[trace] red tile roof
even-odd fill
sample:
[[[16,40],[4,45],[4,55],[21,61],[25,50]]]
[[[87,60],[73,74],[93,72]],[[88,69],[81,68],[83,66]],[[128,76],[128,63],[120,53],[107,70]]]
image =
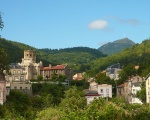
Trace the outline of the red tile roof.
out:
[[[124,84],[119,84],[121,85],[117,86],[118,87],[124,87]]]
[[[64,70],[67,65],[56,65],[58,66],[46,67],[41,68],[41,70],[46,70],[44,71],[49,70]]]

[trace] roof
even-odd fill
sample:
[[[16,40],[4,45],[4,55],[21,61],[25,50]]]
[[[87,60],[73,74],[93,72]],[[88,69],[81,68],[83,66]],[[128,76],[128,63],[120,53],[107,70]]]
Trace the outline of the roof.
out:
[[[150,73],[146,76],[145,80],[147,80],[149,78],[150,74]]]
[[[119,84],[121,85],[117,86],[118,87],[124,87],[124,84]]]
[[[58,65],[50,67],[44,67],[40,69],[42,70],[46,70],[44,71],[49,70],[64,70],[67,65]]]
[[[89,91],[85,93],[85,96],[101,96],[100,93],[99,95],[97,91]]]

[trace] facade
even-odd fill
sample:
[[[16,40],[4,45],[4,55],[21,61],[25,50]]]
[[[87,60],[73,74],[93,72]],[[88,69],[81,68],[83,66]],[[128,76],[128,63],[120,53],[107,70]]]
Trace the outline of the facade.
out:
[[[71,77],[71,70],[69,69],[67,64],[63,64],[61,65],[57,65],[55,66],[49,65],[49,67],[42,67],[40,70],[40,75],[42,75],[44,79],[51,79],[52,78],[52,74],[53,76],[54,74],[58,76],[59,74],[66,75],[68,79],[69,78]]]
[[[32,96],[32,85],[28,83],[11,83],[10,86],[10,90],[18,90],[22,92],[26,93],[31,96]]]
[[[42,62],[41,61],[38,63],[36,63],[36,59],[35,52],[32,50],[25,50],[24,53],[24,58],[22,58],[22,62],[20,63],[12,63],[8,66],[10,66],[10,70],[8,74],[5,73],[5,77],[7,81],[13,82],[18,81],[27,81],[33,79],[37,79],[37,76],[40,75],[40,70],[43,66]]]
[[[93,82],[90,82],[89,86],[89,90],[92,91],[98,91],[98,82],[97,84],[94,80]]]
[[[6,83],[4,75],[0,72],[0,104],[3,105],[3,104],[6,100]]]
[[[36,63],[36,56],[34,51],[32,50],[25,50],[24,53],[24,58],[22,58],[22,62],[18,64],[24,69],[24,73],[26,74],[26,80],[37,79],[37,76],[40,75],[40,70],[43,66],[43,65],[41,61],[38,63]]]
[[[105,84],[101,84],[99,85],[98,86],[98,95],[99,93],[102,98],[104,97],[107,97],[112,98],[112,85]]]
[[[99,92],[94,91],[90,91],[86,93],[85,94],[87,101],[87,105],[91,103],[94,99],[99,99],[101,96],[97,93]]]
[[[117,86],[117,97],[124,97],[124,93],[125,95],[124,90],[124,84],[120,84],[122,85]]]
[[[83,74],[84,73],[77,73],[73,76],[73,80],[83,80],[84,79]]]
[[[145,79],[146,81],[146,102],[150,104],[150,72],[146,77]]]
[[[111,80],[112,79],[117,80],[119,79],[119,73],[121,70],[120,64],[119,63],[117,64],[112,65],[108,67],[107,66],[106,72],[106,76],[109,76]]]
[[[125,98],[126,101],[130,103],[137,103],[142,104],[141,100],[138,100],[140,99],[136,97],[137,90],[138,92],[141,88],[141,84],[143,80],[140,76],[136,75],[137,76],[133,76],[124,82],[125,83],[118,86],[117,87],[117,97],[121,97]]]
[[[132,90],[131,103],[136,103],[143,104],[141,100],[140,99],[136,97],[137,91],[141,90],[140,84],[136,84],[132,85]]]
[[[19,63],[12,63],[8,66],[10,67],[9,73],[5,75],[5,79],[10,82],[24,81],[26,80],[26,76],[25,71],[20,65],[17,64]]]

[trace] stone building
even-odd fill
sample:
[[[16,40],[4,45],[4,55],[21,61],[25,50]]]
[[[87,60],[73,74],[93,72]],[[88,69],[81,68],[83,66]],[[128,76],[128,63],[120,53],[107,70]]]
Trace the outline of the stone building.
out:
[[[20,81],[27,81],[33,79],[37,79],[37,76],[40,75],[40,70],[43,66],[43,65],[41,61],[38,63],[36,63],[36,56],[34,51],[32,50],[25,50],[24,53],[24,58],[22,58],[22,62],[20,63],[12,63],[8,66],[10,66],[10,69],[8,74],[6,73],[5,72],[5,77],[7,81],[13,82]]]
[[[5,78],[3,74],[3,73],[0,72],[0,104],[3,105],[3,104],[6,100],[6,83]]]
[[[37,76],[40,75],[40,70],[43,66],[43,65],[41,61],[38,63],[36,63],[36,56],[34,51],[32,50],[25,50],[24,53],[24,58],[22,58],[22,62],[18,64],[24,69],[24,73],[26,74],[26,80],[35,79],[37,79]]]

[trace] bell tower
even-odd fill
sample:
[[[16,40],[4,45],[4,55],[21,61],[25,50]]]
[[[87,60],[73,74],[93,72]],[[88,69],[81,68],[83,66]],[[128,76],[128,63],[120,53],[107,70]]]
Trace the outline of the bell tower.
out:
[[[24,63],[36,63],[36,59],[35,52],[32,50],[24,50],[24,58],[23,59]]]

